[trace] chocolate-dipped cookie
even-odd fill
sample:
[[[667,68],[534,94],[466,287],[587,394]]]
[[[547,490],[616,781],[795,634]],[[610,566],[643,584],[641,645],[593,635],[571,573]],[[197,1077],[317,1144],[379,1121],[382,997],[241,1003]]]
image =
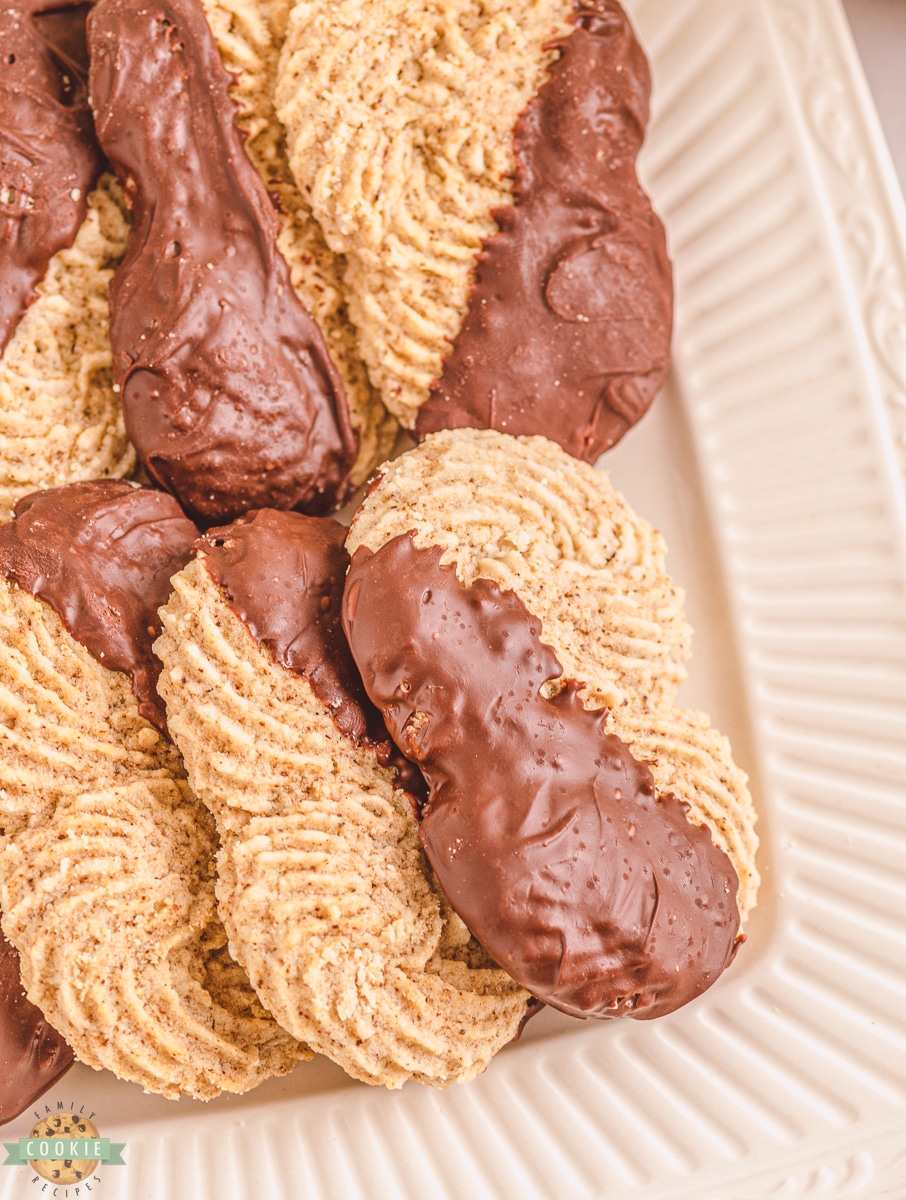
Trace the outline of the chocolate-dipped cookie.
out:
[[[40,1010],[26,999],[21,983],[18,953],[0,932],[0,1124],[4,1124],[20,1114],[62,1077],[74,1061],[74,1055],[61,1036],[48,1024]]]
[[[110,268],[125,249],[126,225],[118,189],[109,174],[98,181],[102,160],[93,129],[87,94],[86,3],[49,0],[11,0],[0,12],[0,303],[0,520],[10,517],[15,500],[33,490],[96,476],[126,474],[135,459],[126,439],[119,403],[113,392],[107,327]]]
[[[306,309],[315,319],[343,383],[351,423],[358,440],[358,453],[349,478],[356,487],[363,483],[372,469],[390,454],[398,432],[398,423],[384,406],[376,389],[371,385],[356,343],[355,331],[347,315],[348,297],[343,275],[346,262],[329,249],[307,201],[294,180],[287,160],[284,131],[274,111],[273,91],[279,53],[285,33],[288,4],[259,0],[203,0],[204,10],[224,65],[231,78],[230,95],[237,106],[237,127],[247,135],[245,150],[264,182],[281,224],[276,246],[289,267],[292,284]]]
[[[447,898],[489,953],[539,999],[573,1016],[652,1016],[671,1011],[711,986],[736,953],[741,927],[756,895],[754,812],[745,777],[705,715],[675,704],[689,638],[680,599],[664,570],[662,540],[611,488],[607,479],[541,438],[515,439],[489,431],[460,430],[432,435],[417,449],[386,465],[353,521],[349,539],[351,562],[344,598],[344,627],[365,685],[400,748],[420,766],[431,791],[420,824],[421,841]]]
[[[197,531],[167,494],[112,480],[47,491],[18,502],[16,520],[0,527],[0,877],[2,929],[19,952],[24,990],[85,1064],[110,1070],[164,1096],[209,1098],[224,1090],[239,1092],[288,1069],[307,1054],[264,1013],[242,969],[229,957],[213,894],[215,831],[208,813],[190,791],[179,754],[163,734],[166,718],[154,683],[160,667],[150,648],[160,627],[156,609],[168,596],[170,575],[188,560]]]
[[[662,228],[636,179],[635,164],[648,116],[648,64],[616,0],[531,0],[491,7],[471,0],[367,3],[357,0],[300,0],[292,10],[277,83],[277,110],[287,129],[290,163],[332,250],[346,256],[351,313],[370,374],[389,409],[418,436],[440,428],[467,426],[552,437],[573,455],[591,461],[615,442],[647,409],[667,374],[672,316],[672,281]]]
[[[439,1086],[471,1078],[516,1034],[528,1008],[529,995],[484,954],[447,904],[420,851],[412,796],[402,789],[418,773],[394,759],[385,727],[363,691],[340,629],[340,602],[345,571],[344,528],[330,520],[260,510],[241,523],[210,531],[199,545],[199,557],[174,578],[174,594],[161,613],[165,632],[154,645],[165,665],[160,684],[172,733],[184,755],[192,788],[212,809],[223,842],[218,859],[218,901],[232,950],[246,969],[264,1004],[288,1031],[368,1083],[397,1087],[409,1078]]]
[[[92,128],[86,87],[85,4],[72,0],[61,4],[44,0],[15,0],[0,12],[0,96],[4,118],[0,136],[0,207],[2,270],[0,277],[0,351],[6,346],[25,309],[36,299],[36,288],[54,254],[71,245],[87,213],[87,197],[99,175],[102,161]]]
[[[99,141],[122,180],[133,215],[126,255],[111,284],[111,334],[115,380],[123,404],[127,431],[147,472],[204,525],[232,518],[260,504],[324,513],[341,504],[350,490],[358,440],[349,419],[343,386],[320,332],[293,289],[288,266],[275,246],[280,226],[264,184],[244,150],[225,71],[199,0],[162,0],[137,8],[126,0],[98,0],[88,20],[91,95]]]

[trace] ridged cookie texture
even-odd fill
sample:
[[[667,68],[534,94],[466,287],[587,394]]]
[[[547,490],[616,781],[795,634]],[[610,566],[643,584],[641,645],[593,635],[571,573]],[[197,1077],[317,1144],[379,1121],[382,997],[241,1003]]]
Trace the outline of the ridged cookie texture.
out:
[[[0,519],[9,519],[17,499],[35,490],[64,485],[75,480],[125,476],[134,468],[135,456],[126,434],[118,397],[113,391],[109,329],[108,283],[125,249],[128,227],[121,192],[113,176],[106,173],[88,199],[88,213],[72,246],[57,253],[52,259],[35,301],[26,311],[0,358]]]
[[[422,0],[415,4],[389,0],[300,0],[291,11],[276,84],[276,109],[286,128],[290,164],[332,251],[345,256],[349,310],[370,375],[387,405],[406,427],[411,427],[467,310],[472,273],[483,242],[498,229],[491,211],[512,201],[513,133],[517,118],[543,82],[556,53],[547,44],[570,31],[571,0]]]
[[[432,434],[416,449],[385,465],[354,518],[347,544],[351,556],[362,544],[374,551],[397,536],[412,532],[417,547],[442,546],[441,563],[452,563],[463,586],[483,577],[516,595],[541,624],[541,640],[552,648],[563,668],[563,678],[581,681],[587,707],[608,709],[606,728],[622,740],[637,760],[649,763],[658,792],[672,793],[688,804],[688,820],[709,827],[714,843],[730,857],[740,882],[737,904],[743,922],[757,896],[755,813],[745,774],[733,761],[728,740],[712,728],[706,714],[676,705],[690,646],[690,631],[683,614],[682,597],[666,573],[664,540],[644,519],[635,515],[604,474],[570,457],[543,438],[514,438],[491,431],[459,430]]]
[[[305,677],[288,671],[257,645],[199,559],[174,578],[174,594],[162,612],[164,633],[154,646],[166,665],[160,681],[171,730],[184,755],[192,786],[214,812],[222,839],[218,863],[218,897],[232,952],[247,970],[261,998],[287,1030],[364,1082],[399,1088],[408,1078],[438,1086],[470,1079],[484,1069],[495,1052],[516,1036],[529,996],[485,956],[439,893],[421,851],[410,797],[393,784],[393,773],[379,765],[372,750],[345,737]]]
[[[206,1100],[224,1091],[241,1092],[292,1068],[306,1053],[264,1012],[245,975],[229,955],[214,896],[215,831],[208,814],[189,789],[178,752],[141,716],[127,676],[104,668],[66,631],[56,611],[14,585],[0,580],[0,900],[4,933],[18,949],[25,992],[70,1044],[81,1061],[173,1099],[184,1093]]]
[[[354,485],[362,484],[372,468],[390,453],[399,428],[369,380],[347,312],[347,297],[343,276],[345,262],[328,248],[319,226],[289,169],[283,128],[274,111],[273,91],[279,53],[285,29],[288,5],[252,0],[204,0],[204,10],[224,64],[235,80],[229,92],[238,107],[237,124],[247,135],[245,148],[275,202],[282,227],[277,246],[290,267],[292,283],[300,299],[318,323],[344,385],[351,422],[359,437],[358,457],[351,473]]]

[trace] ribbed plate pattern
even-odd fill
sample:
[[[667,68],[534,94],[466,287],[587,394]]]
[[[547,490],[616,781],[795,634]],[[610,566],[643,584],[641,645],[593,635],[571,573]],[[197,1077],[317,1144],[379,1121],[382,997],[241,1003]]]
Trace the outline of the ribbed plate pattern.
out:
[[[355,1085],[320,1061],[247,1097],[177,1108],[79,1068],[50,1097],[90,1104],[102,1135],[127,1142],[127,1168],[103,1167],[103,1197],[237,1200],[254,1195],[325,1200],[520,1197],[524,1200],[763,1200],[767,1197],[906,1197],[906,928],[906,391],[906,219],[837,0],[637,0],[629,6],[654,64],[655,118],[644,162],[644,175],[669,228],[678,286],[675,374],[659,406],[605,463],[632,503],[664,530],[697,633],[687,701],[709,708],[752,776],[761,814],[763,897],[737,965],[698,1003],[656,1024],[579,1025],[546,1014],[475,1083],[438,1094],[410,1086],[393,1095]],[[30,1195],[25,1170],[0,1171],[0,1197]],[[9,1140],[27,1132],[24,1120],[3,1130]]]

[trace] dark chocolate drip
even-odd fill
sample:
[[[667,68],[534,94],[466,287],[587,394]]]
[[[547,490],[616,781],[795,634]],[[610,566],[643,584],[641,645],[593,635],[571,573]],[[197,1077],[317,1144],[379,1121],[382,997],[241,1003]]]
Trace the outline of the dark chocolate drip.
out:
[[[151,648],[162,628],[157,609],[169,599],[171,577],[189,561],[198,531],[169,494],[120,481],[103,480],[78,483],[25,497],[16,504],[14,520],[0,526],[0,575],[49,604],[58,614],[68,632],[104,666],[129,675],[141,715],[166,735],[166,713],[156,687],[161,667]]]
[[[345,499],[358,442],[349,422],[343,387],[318,329],[293,290],[287,265],[275,247],[280,225],[264,186],[244,150],[227,89],[229,82],[198,0],[156,0],[137,6],[128,0],[99,0],[90,17],[91,93],[100,142],[121,177],[134,214],[126,256],[110,287],[115,382],[120,388],[128,433],[151,477],[173,492],[202,525],[231,520],[260,505],[326,513]]]
[[[87,96],[87,63],[84,46],[87,5],[59,0],[9,0],[0,7],[0,254],[0,353],[4,350],[28,306],[37,298],[36,285],[45,277],[51,257],[72,244],[87,212],[87,198],[101,168],[101,158],[94,134]]]
[[[576,0],[573,32],[558,43],[562,52],[548,79],[520,116],[515,133],[514,205],[493,212],[499,227],[480,254],[467,315],[428,401],[419,412],[415,433],[420,437],[442,428],[489,427],[514,435],[539,434],[552,438],[573,456],[593,461],[645,413],[667,376],[672,320],[672,279],[662,226],[636,180],[635,164],[648,116],[649,76],[645,57],[622,10],[614,0]]]
[[[535,997],[531,997],[528,1002],[525,1014],[520,1022],[513,1040],[515,1042],[520,1040],[530,1020],[542,1012],[547,1007],[544,1002],[539,1000]]]
[[[619,739],[605,731],[606,711],[586,711],[576,682],[566,681],[551,699],[541,693],[546,681],[560,679],[563,671],[553,651],[540,640],[541,626],[517,596],[482,578],[464,589],[438,547],[419,549],[409,534],[393,539],[373,554],[363,546],[353,555],[344,599],[344,628],[366,685],[399,747],[420,766],[430,789],[421,827],[422,842],[442,888],[456,911],[492,957],[540,1001],[578,1017],[653,1017],[674,1010],[709,987],[731,959],[738,930],[737,877],[729,858],[713,845],[708,829],[688,822],[684,804],[671,794],[657,794],[651,773]]]
[[[421,797],[425,786],[416,769],[398,753],[376,708],[369,699],[353,661],[341,625],[341,601],[349,559],[345,549],[346,528],[330,518],[317,518],[270,510],[258,510],[230,526],[208,530],[195,546],[204,553],[205,568],[259,646],[267,649],[278,663],[308,680],[315,694],[330,712],[338,729],[354,743],[370,746],[382,764],[396,769],[401,786]]]
[[[75,1055],[63,1038],[46,1022],[41,1011],[26,998],[20,980],[19,957],[14,947],[0,933],[0,1125],[19,1115],[61,1078],[73,1063]]]

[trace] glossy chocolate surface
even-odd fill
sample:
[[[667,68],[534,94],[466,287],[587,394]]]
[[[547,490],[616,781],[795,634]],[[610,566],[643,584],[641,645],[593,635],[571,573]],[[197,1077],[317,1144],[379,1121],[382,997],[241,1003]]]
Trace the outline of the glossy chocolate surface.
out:
[[[199,0],[98,0],[90,18],[91,92],[100,143],[123,181],[134,219],[126,256],[110,287],[115,382],[120,389],[128,434],[149,474],[177,497],[202,526],[230,520],[257,506],[327,512],[344,500],[358,442],[349,422],[343,388],[320,333],[292,289],[288,267],[276,248],[279,222],[261,180],[244,151],[227,88],[229,83]]]
[[[329,709],[340,731],[359,744],[368,734],[369,720],[387,736],[379,717],[367,697],[351,657],[341,625],[340,608],[348,558],[345,548],[346,529],[334,520],[261,509],[229,527],[210,529],[196,545],[204,554],[204,564],[211,578],[221,587],[230,606],[248,628],[259,647],[265,647],[282,666],[308,679],[317,697]]]
[[[0,304],[0,352],[4,350],[29,304],[37,298],[36,285],[44,278],[52,255],[71,245],[87,213],[87,198],[100,170],[101,158],[94,134],[87,93],[87,58],[84,29],[89,5],[58,0],[6,0],[0,7]]]
[[[16,950],[0,932],[0,1124],[6,1123],[20,1114],[62,1077],[74,1061],[74,1054],[61,1036],[48,1025],[39,1009],[27,1000],[20,981],[19,959]]]
[[[734,955],[739,922],[735,899],[738,881],[730,859],[711,842],[709,831],[686,820],[686,806],[671,794],[657,794],[650,771],[605,726],[606,712],[585,710],[570,680],[548,700],[541,686],[563,674],[554,652],[541,639],[541,626],[515,594],[483,579],[464,589],[451,566],[440,566],[441,548],[417,548],[409,535],[393,539],[373,554],[362,546],[353,556],[344,599],[344,627],[366,686],[398,745],[422,770],[430,790],[420,829],[424,847],[447,898],[489,954],[536,998],[577,1017],[654,1017],[674,1010],[708,988]]]
[[[13,521],[0,525],[0,575],[47,603],[57,612],[69,634],[106,667],[129,675],[141,715],[162,732],[166,733],[166,712],[155,687],[162,667],[151,648],[162,627],[157,611],[170,595],[170,578],[190,560],[197,530],[169,494],[120,481],[106,480],[79,483],[27,496],[17,503]]]
[[[514,204],[493,213],[501,230],[487,241],[480,256],[467,315],[429,400],[420,410],[415,431],[420,437],[442,428],[489,427],[514,435],[543,434],[575,456],[592,462],[645,413],[667,376],[672,322],[672,277],[662,228],[636,178],[635,163],[648,117],[649,77],[646,60],[619,5],[612,0],[577,0],[573,32],[558,43],[562,51],[546,82],[521,115],[515,130]]]
[[[417,795],[424,795],[424,783],[415,768],[401,756],[392,743],[379,712],[369,700],[349,650],[341,623],[342,593],[349,561],[345,546],[346,528],[330,518],[317,518],[271,510],[260,510],[227,527],[208,530],[196,545],[204,554],[205,568],[260,647],[265,647],[282,666],[306,678],[342,733],[357,745],[365,743],[376,753],[379,763],[396,769],[400,785]]]

